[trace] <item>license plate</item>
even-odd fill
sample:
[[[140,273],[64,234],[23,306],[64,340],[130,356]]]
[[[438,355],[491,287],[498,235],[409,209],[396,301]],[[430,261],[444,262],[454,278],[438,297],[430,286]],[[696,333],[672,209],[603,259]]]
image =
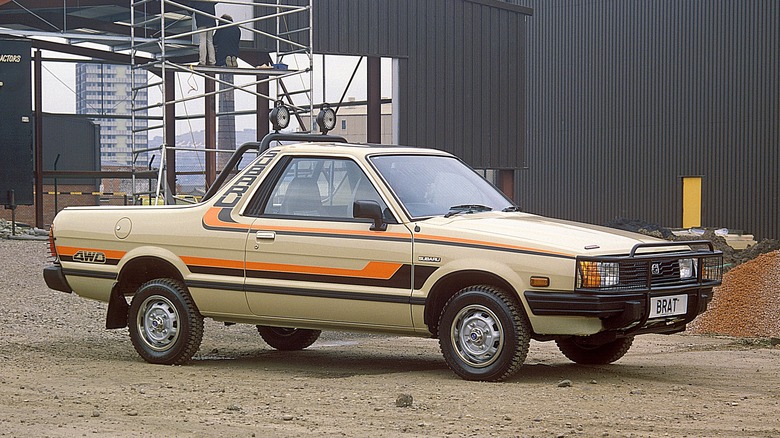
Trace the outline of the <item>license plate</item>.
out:
[[[687,302],[688,296],[685,294],[678,295],[657,297],[651,297],[650,304],[650,313],[649,318],[655,318],[678,315],[682,315],[687,313]]]

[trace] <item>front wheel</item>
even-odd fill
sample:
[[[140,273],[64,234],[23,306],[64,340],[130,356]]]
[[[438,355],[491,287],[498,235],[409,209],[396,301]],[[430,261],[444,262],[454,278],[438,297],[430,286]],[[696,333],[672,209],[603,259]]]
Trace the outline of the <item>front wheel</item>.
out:
[[[195,305],[185,285],[179,281],[171,279],[156,279],[143,284],[136,292],[128,311],[129,333],[134,348],[143,359],[150,363],[172,365],[180,365],[190,360],[200,347],[203,333],[203,319]]]
[[[620,338],[610,342],[596,345],[587,343],[586,339],[579,337],[571,337],[555,341],[559,349],[567,358],[576,363],[580,364],[605,365],[616,361],[621,358],[627,353],[631,346],[634,338],[632,337]]]
[[[487,285],[466,287],[458,292],[446,303],[440,316],[438,334],[441,349],[448,366],[457,374],[467,380],[500,381],[508,378],[517,372],[522,365],[527,355],[530,342],[530,326],[519,304],[501,289]]]
[[[318,330],[265,326],[258,325],[257,329],[260,335],[266,343],[277,350],[290,351],[301,350],[307,348],[317,340],[322,332]]]

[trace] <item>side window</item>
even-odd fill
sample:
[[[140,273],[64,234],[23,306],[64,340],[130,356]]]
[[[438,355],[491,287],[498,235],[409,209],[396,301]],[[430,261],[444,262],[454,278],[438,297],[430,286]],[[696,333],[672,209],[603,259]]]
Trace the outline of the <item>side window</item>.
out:
[[[352,219],[353,201],[358,200],[373,200],[379,202],[382,209],[387,208],[376,190],[356,163],[347,159],[303,158],[294,158],[288,164],[271,192],[263,214],[289,216]]]

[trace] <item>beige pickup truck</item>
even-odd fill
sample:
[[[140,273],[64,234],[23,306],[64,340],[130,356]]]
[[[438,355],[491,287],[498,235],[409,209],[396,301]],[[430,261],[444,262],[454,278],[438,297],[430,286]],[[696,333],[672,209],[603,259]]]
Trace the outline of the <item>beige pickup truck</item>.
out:
[[[667,242],[617,230],[547,218],[523,212],[492,185],[456,157],[442,151],[408,147],[347,144],[325,136],[281,135],[294,143],[265,148],[275,139],[273,134],[261,145],[247,145],[258,156],[227,182],[225,177],[196,205],[67,208],[56,216],[51,230],[51,249],[56,261],[43,272],[49,288],[108,303],[106,328],[128,327],[133,346],[145,361],[161,364],[184,364],[198,351],[203,331],[203,318],[256,325],[262,338],[272,347],[283,350],[303,349],[315,342],[322,330],[365,331],[438,338],[446,363],[457,375],[470,380],[501,381],[516,373],[525,360],[531,340],[556,342],[563,355],[577,363],[608,364],[625,355],[637,334],[678,332],[706,308],[722,276],[722,255],[707,242]]]

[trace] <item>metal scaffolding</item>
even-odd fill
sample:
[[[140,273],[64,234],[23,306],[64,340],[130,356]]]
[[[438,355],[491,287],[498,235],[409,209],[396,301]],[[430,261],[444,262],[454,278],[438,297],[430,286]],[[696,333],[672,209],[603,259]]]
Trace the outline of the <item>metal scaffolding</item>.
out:
[[[207,136],[214,137],[216,130],[215,95],[240,91],[255,96],[257,103],[258,125],[262,122],[258,114],[266,114],[269,101],[283,100],[299,123],[300,131],[309,132],[314,124],[313,103],[313,32],[312,1],[270,0],[201,0],[205,2],[253,7],[253,17],[232,22],[197,10],[188,2],[181,0],[132,0],[130,13],[130,53],[132,69],[132,149],[134,157],[144,153],[159,152],[156,188],[147,192],[136,191],[137,183],[133,177],[133,200],[146,195],[151,203],[173,203],[176,192],[176,151],[205,152],[205,188],[213,182],[216,165],[215,155],[221,151],[206,138],[206,147],[176,146],[175,139],[176,105],[197,99],[204,99],[204,117]],[[234,26],[252,34],[255,42],[264,41],[265,46],[275,45],[275,51],[270,50],[271,66],[231,67],[204,66],[186,62],[198,48],[192,41],[193,36],[208,31],[215,31]],[[202,79],[205,85],[202,94],[176,96],[174,83],[179,74],[193,75]],[[162,102],[139,105],[134,97],[139,91],[156,87],[162,90]],[[162,130],[164,142],[157,147],[137,143],[136,132]],[[217,26],[197,29],[186,25],[197,12],[215,20]],[[254,80],[237,84],[231,80],[225,80],[226,75],[243,75],[254,76]],[[135,75],[147,76],[150,71],[159,79],[136,86]],[[289,69],[284,58],[297,60],[304,57],[303,68]],[[149,110],[162,112],[161,117],[147,117]],[[301,78],[293,84],[284,81],[294,77]],[[275,87],[274,96],[269,92],[272,82]],[[225,115],[248,114],[234,111]],[[162,123],[146,123],[155,119]],[[258,126],[258,136],[263,128]]]

